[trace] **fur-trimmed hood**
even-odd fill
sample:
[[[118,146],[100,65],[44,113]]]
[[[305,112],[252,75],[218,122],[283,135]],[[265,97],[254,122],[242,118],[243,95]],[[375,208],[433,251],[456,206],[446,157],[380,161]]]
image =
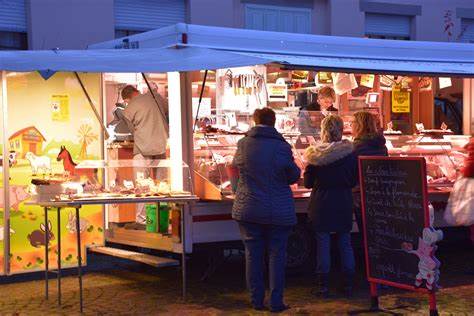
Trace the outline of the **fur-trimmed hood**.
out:
[[[353,145],[350,141],[346,140],[341,140],[343,141],[328,143],[321,143],[315,146],[311,146],[307,148],[304,154],[304,157],[309,164],[316,166],[323,166],[328,165],[345,157],[349,155],[353,152]]]

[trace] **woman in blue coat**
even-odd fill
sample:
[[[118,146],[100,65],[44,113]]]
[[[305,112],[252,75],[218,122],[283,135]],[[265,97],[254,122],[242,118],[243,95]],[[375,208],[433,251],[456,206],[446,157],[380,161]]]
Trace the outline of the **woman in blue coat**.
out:
[[[308,164],[304,173],[304,184],[306,188],[312,188],[309,206],[309,215],[316,233],[317,249],[317,256],[318,294],[325,298],[329,296],[330,246],[330,233],[336,233],[339,250],[341,257],[344,279],[344,290],[349,297],[352,293],[353,277],[355,270],[354,256],[351,241],[350,232],[352,228],[352,189],[356,184],[357,161],[353,151],[352,143],[346,140],[342,140],[343,122],[339,116],[330,115],[321,122],[321,137],[322,143],[308,148],[305,153],[305,157]]]
[[[290,146],[274,127],[275,121],[275,112],[269,108],[257,109],[253,116],[256,126],[251,129],[246,136],[238,142],[238,148],[234,158],[233,165],[239,169],[239,177],[235,199],[232,211],[232,216],[238,223],[245,248],[246,260],[246,276],[253,307],[258,310],[264,309],[265,286],[263,276],[264,252],[269,254],[270,309],[274,312],[280,312],[288,308],[283,301],[283,294],[285,278],[286,249],[288,237],[292,227],[296,222],[296,217],[292,192],[289,185],[297,182],[301,175],[301,171],[295,164]]]

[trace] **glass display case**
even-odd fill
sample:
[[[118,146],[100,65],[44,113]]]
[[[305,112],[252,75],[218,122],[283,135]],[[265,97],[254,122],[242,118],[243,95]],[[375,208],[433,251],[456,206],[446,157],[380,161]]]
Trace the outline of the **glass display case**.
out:
[[[423,134],[417,135],[385,135],[390,156],[407,156],[423,156],[426,161],[428,186],[432,189],[447,190],[451,187],[459,175],[459,172],[463,166],[464,160],[467,154],[464,147],[469,141],[469,136],[459,135]]]
[[[64,172],[51,174],[40,174],[32,179],[32,185],[33,198],[38,201],[81,201],[95,199],[109,199],[113,200],[152,197],[183,197],[192,195],[192,190],[190,172],[188,166],[182,162],[177,162],[170,160],[139,160],[135,159],[129,160],[84,160],[76,165],[68,162],[70,156],[66,153],[63,158],[60,152],[58,160],[64,160]]]
[[[194,134],[194,170],[195,174],[194,181],[196,195],[205,200],[220,200],[228,198],[232,198],[233,193],[230,180],[232,169],[230,169],[237,146],[237,141],[246,135],[241,128],[235,129],[229,129],[227,125],[223,126],[218,124],[213,124],[221,119],[217,116],[207,118],[208,125],[203,124],[199,125],[200,131]],[[308,133],[304,134],[300,132],[308,122],[302,119],[298,108],[284,108],[276,111],[276,120],[275,127],[283,136],[292,147],[293,153],[297,164],[303,171],[305,164],[303,156],[304,151],[308,146],[316,143],[319,138],[319,133],[312,134]],[[291,187],[296,197],[309,195],[309,191],[303,187],[303,179]],[[253,124],[250,115],[236,114],[239,127],[246,126],[248,130]],[[312,128],[307,126],[306,129]]]
[[[219,200],[232,197],[232,189],[230,179],[231,165],[237,146],[238,140],[246,135],[240,130],[227,130],[217,129],[212,125],[202,126],[201,131],[194,134],[194,162],[196,195],[205,200]],[[430,189],[449,190],[457,177],[462,166],[466,153],[463,148],[470,136],[456,135],[428,134],[406,135],[394,133],[389,133],[385,135],[390,156],[424,156],[427,164],[427,179]],[[304,152],[308,146],[313,145],[320,141],[319,135],[321,120],[325,117],[324,113],[317,111],[298,111],[285,109],[276,111],[277,115],[276,127],[292,147],[295,161],[303,171],[306,165],[304,157]],[[303,186],[302,178],[292,188],[295,197],[309,197],[309,191]],[[344,121],[344,138],[351,139],[350,115],[341,115]],[[249,121],[242,122],[246,126],[252,126],[249,115]],[[216,121],[216,118],[209,121]]]

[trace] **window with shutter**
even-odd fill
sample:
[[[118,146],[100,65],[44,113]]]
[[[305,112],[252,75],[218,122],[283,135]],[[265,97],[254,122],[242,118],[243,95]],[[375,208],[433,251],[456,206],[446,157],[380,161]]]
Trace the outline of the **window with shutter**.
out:
[[[142,32],[160,28],[174,24],[185,22],[185,0],[114,0],[114,11],[115,21],[116,37],[121,37],[131,35]]]
[[[299,33],[311,33],[311,9],[303,8],[296,8],[262,5],[247,4],[245,7],[245,28],[250,29],[282,32]]]
[[[365,18],[365,33],[367,37],[372,38],[390,39],[405,40],[409,40],[411,32],[411,16],[403,15],[380,14],[376,13],[366,13]]]
[[[460,34],[459,39],[462,42],[474,43],[474,19],[462,18],[461,21],[461,30]]]
[[[0,2],[0,50],[23,50],[27,49],[27,36],[26,17],[25,0],[4,0]]]

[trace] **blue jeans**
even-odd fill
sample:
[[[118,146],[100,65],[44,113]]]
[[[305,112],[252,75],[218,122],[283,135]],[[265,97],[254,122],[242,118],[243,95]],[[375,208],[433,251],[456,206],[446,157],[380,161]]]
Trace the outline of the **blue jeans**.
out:
[[[271,308],[278,308],[284,305],[283,300],[283,295],[285,282],[286,249],[289,234],[292,228],[291,226],[282,226],[266,225],[244,222],[239,222],[239,226],[243,242],[245,247],[246,263],[246,273],[247,285],[249,289],[251,298],[251,302],[254,307],[263,306],[265,293],[264,276],[264,255],[267,251],[269,258],[270,303]]]
[[[350,233],[336,233],[337,241],[341,260],[342,264],[342,272],[346,274],[355,274],[355,262],[353,250],[351,243],[351,237]],[[324,273],[329,273],[330,269],[331,262],[330,247],[330,233],[324,232],[316,232],[317,248],[317,263],[316,272],[321,274]]]

